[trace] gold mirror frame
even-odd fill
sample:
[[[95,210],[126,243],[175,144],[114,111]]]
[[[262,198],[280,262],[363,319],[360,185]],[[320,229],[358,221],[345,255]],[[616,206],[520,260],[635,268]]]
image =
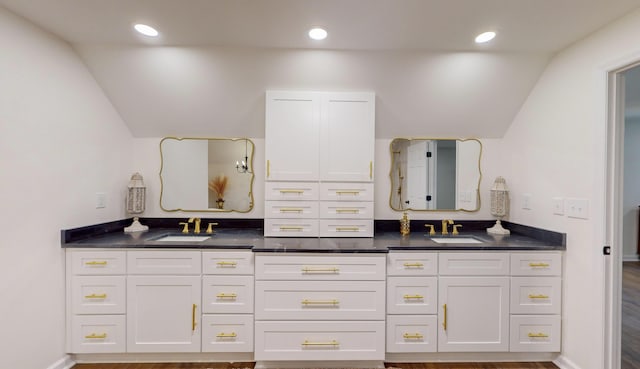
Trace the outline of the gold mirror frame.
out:
[[[482,152],[483,148],[482,143],[479,139],[473,138],[440,138],[418,137],[405,138],[403,137],[396,137],[390,142],[389,147],[391,162],[389,174],[390,185],[389,206],[393,211],[413,211],[444,212],[475,212],[479,211],[481,207],[480,186],[482,178],[481,164]],[[478,156],[477,161],[478,179],[476,187],[473,191],[475,198],[475,208],[441,209],[414,209],[410,207],[405,208],[403,207],[399,208],[393,205],[394,195],[394,191],[401,191],[402,185],[401,183],[399,187],[395,184],[399,179],[394,180],[395,172],[397,168],[395,156],[400,153],[395,151],[394,150],[394,142],[399,140],[412,141],[416,141],[420,140],[425,141],[441,141],[472,142],[477,142],[479,146]],[[404,179],[401,174],[398,174],[400,180]],[[402,202],[401,196],[398,201]]]
[[[230,212],[247,213],[253,210],[254,205],[253,186],[255,179],[254,166],[255,144],[249,138],[218,138],[184,137],[164,137],[160,142],[160,150],[161,164],[159,173],[161,186],[159,203],[162,210],[168,212]],[[163,143],[172,142],[168,140],[174,140],[180,142],[193,140],[194,141],[207,141],[207,148],[206,159],[207,171],[206,175],[207,179],[205,186],[209,187],[204,189],[198,189],[199,192],[205,191],[207,194],[207,208],[197,208],[194,206],[174,206],[168,207],[163,204],[163,197],[166,201],[167,187],[167,178],[163,178],[163,170],[166,176],[167,163],[171,161],[166,159],[167,152],[163,152]],[[238,176],[248,176],[248,192],[246,196],[248,203],[247,208],[236,209],[214,208],[210,207],[211,197],[211,176],[208,169],[210,165],[211,155],[211,144],[217,141],[227,141],[231,143],[240,142],[245,142],[243,155],[238,155],[235,160],[239,162],[244,159],[248,168],[247,172],[238,173]],[[200,154],[196,160],[202,166]],[[238,170],[234,167],[233,169],[234,175]],[[232,160],[230,166],[236,166]],[[199,178],[204,174],[198,173]],[[190,161],[184,161],[184,163],[190,163]],[[243,156],[247,156],[246,160]]]

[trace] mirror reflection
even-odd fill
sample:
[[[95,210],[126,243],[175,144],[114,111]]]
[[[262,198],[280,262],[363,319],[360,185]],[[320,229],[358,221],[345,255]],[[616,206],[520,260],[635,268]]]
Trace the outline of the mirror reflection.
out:
[[[252,186],[254,178],[253,167],[254,144],[251,140],[244,138],[231,139],[219,138],[182,138],[166,137],[160,142],[161,160],[161,168],[160,173],[161,185],[160,206],[165,211],[194,211],[249,212],[253,207],[253,199]]]
[[[396,138],[390,143],[391,161],[390,178],[391,182],[390,207],[395,211],[412,210],[444,210],[477,211],[480,207],[479,187],[481,178],[480,162],[482,146],[478,139],[440,139],[418,138]]]

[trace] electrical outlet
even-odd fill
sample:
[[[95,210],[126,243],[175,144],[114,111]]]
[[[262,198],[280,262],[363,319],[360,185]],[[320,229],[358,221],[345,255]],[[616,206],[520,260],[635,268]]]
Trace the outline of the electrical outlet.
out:
[[[566,198],[566,206],[567,216],[569,217],[583,219],[588,219],[589,215],[589,203],[587,199],[573,198]]]
[[[106,208],[106,194],[104,193],[96,193],[96,209],[105,208]]]
[[[522,209],[526,209],[531,210],[531,203],[532,195],[528,193],[526,193],[522,195]]]
[[[564,198],[560,197],[554,197],[553,199],[552,197],[553,205],[553,214],[560,215],[564,215]]]

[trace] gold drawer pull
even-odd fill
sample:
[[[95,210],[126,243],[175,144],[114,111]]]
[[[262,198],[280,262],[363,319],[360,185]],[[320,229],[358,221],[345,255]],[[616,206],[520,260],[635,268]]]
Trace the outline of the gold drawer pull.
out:
[[[231,261],[218,261],[217,264],[218,266],[223,267],[235,267],[237,266],[237,262]]]
[[[338,346],[339,344],[339,342],[335,340],[332,340],[328,342],[313,342],[306,340],[302,343],[302,346]]]
[[[539,295],[529,294],[528,297],[530,299],[548,299],[549,297],[548,295],[538,294]]]
[[[86,295],[85,298],[88,299],[105,299],[107,298],[107,294],[103,293],[104,294],[96,294]]]
[[[443,310],[444,314],[443,319],[443,328],[445,332],[447,329],[447,304],[443,304]]]
[[[229,299],[235,299],[237,298],[237,294],[235,293],[220,293],[216,295],[217,298],[222,299],[228,298]]]
[[[336,213],[338,214],[342,214],[346,213],[351,214],[358,214],[359,212],[359,210],[357,209],[336,209]]]
[[[406,300],[415,299],[424,299],[424,296],[420,295],[405,295],[402,297]]]
[[[304,192],[304,190],[288,189],[282,189],[278,191],[282,194],[294,193],[292,194],[303,194]]]
[[[192,306],[192,331],[195,331],[196,329],[197,324],[196,319],[196,314],[197,306],[198,305],[194,304]]]
[[[90,262],[85,262],[85,265],[92,266],[104,266],[108,264],[108,262],[106,261],[88,261]]]
[[[403,336],[403,338],[408,339],[422,339],[425,337],[421,334],[417,333],[412,334],[408,333],[404,333]]]
[[[345,232],[347,231],[351,232],[355,232],[359,231],[359,227],[336,227],[336,231],[339,232]]]
[[[280,213],[291,213],[289,212],[302,213],[303,211],[303,209],[301,208],[281,208],[280,211]]]
[[[546,268],[550,266],[550,264],[540,262],[542,263],[529,263],[529,266],[533,268]]]
[[[311,300],[305,299],[301,301],[302,306],[303,305],[331,305],[336,306],[334,305],[339,305],[339,300],[335,299],[329,300]]]
[[[406,262],[408,263],[404,263],[404,267],[407,269],[412,268],[421,268],[425,265],[424,264],[419,262],[412,263]]]
[[[300,226],[281,226],[280,229],[282,231],[303,231],[304,228]]]
[[[356,190],[339,190],[335,191],[337,195],[344,195],[346,194],[355,195],[353,196],[361,194],[360,193],[360,191]]]
[[[530,333],[529,332],[528,337],[533,338],[548,338],[549,336],[547,334],[543,333]]]
[[[337,273],[339,272],[339,268],[335,267],[322,268],[304,267],[302,269],[303,274],[304,273]]]
[[[105,333],[100,334],[92,333],[91,334],[84,337],[87,339],[105,339],[107,336],[107,334]]]
[[[216,335],[217,338],[233,338],[237,337],[237,334],[235,332],[227,333],[222,332]]]

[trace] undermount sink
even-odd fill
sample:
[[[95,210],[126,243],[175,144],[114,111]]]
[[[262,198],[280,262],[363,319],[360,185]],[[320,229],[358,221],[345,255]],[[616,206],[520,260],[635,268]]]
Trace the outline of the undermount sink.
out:
[[[442,237],[436,238],[432,237],[431,240],[437,243],[448,244],[473,244],[482,243],[483,241],[477,239],[472,237]]]
[[[211,236],[202,236],[182,235],[167,235],[153,240],[155,241],[170,242],[201,242],[207,240],[211,238]]]

